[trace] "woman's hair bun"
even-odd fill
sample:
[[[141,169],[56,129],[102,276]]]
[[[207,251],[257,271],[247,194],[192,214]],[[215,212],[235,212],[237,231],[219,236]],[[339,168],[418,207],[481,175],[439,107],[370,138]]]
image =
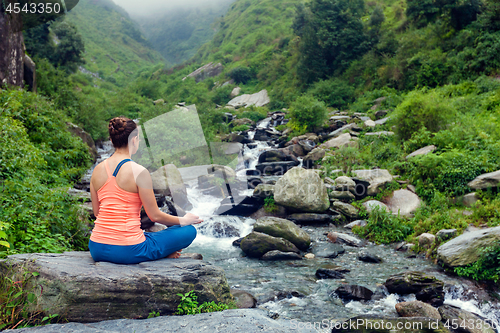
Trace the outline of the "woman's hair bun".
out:
[[[122,117],[117,117],[110,120],[108,127],[110,137],[115,147],[115,148],[119,148],[128,145],[128,137],[137,126],[134,121],[128,118],[121,116]]]

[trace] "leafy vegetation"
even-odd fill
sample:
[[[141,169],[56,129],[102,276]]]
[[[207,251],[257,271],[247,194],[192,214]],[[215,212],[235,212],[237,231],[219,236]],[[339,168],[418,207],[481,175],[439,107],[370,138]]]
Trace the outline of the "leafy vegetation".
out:
[[[35,287],[29,282],[40,273],[35,272],[30,272],[23,267],[14,269],[7,265],[3,264],[0,268],[1,272],[0,279],[0,330],[30,327],[36,325],[41,325],[48,324],[57,319],[58,314],[52,314],[44,316],[41,311],[33,312],[29,311],[30,306],[36,302],[37,297]]]
[[[59,111],[54,109],[48,101],[31,93],[13,90],[1,90],[0,95],[1,112],[0,117],[2,125],[0,129],[0,177],[2,189],[0,196],[0,221],[2,244],[0,255],[30,252],[60,252],[73,249],[86,249],[88,241],[88,230],[75,202],[67,193],[67,189],[77,180],[90,165],[88,149],[80,139],[72,136],[68,131],[64,122],[65,116]]]
[[[195,294],[194,289],[185,294],[176,294],[181,297],[180,303],[179,303],[176,314],[181,315],[189,315],[202,313],[215,312],[226,310],[234,307],[233,305],[229,305],[224,303],[215,303],[214,301],[210,302],[205,302],[200,305],[197,300],[198,296]]]
[[[403,218],[396,216],[391,213],[377,207],[375,207],[370,214],[367,225],[364,227],[354,226],[353,232],[378,244],[387,244],[404,240],[408,236],[413,233],[413,228],[412,223],[407,221]]]
[[[495,244],[491,246],[481,249],[481,258],[476,262],[471,264],[464,267],[455,267],[454,272],[460,276],[463,276],[471,278],[475,280],[483,281],[486,280],[491,280],[495,283],[499,283],[497,282],[500,281],[500,268],[498,264],[500,260],[500,244]]]

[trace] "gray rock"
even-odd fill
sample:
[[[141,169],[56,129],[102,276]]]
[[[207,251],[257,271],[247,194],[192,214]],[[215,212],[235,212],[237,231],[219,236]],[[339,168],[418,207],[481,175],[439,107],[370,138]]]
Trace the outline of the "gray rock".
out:
[[[412,217],[417,209],[421,206],[422,203],[419,197],[414,193],[405,189],[401,189],[393,192],[392,196],[387,199],[387,205],[393,214],[398,214],[402,216],[408,217]]]
[[[274,193],[274,185],[266,184],[260,184],[255,187],[253,194],[254,197],[265,198],[273,195]]]
[[[153,189],[155,194],[159,194],[165,196],[171,196],[176,204],[183,208],[189,207],[189,201],[187,197],[187,191],[181,175],[177,167],[173,164],[168,164],[151,173],[151,176],[153,184]]]
[[[500,240],[500,227],[493,228],[487,228],[469,232],[466,232],[442,245],[437,249],[437,260],[448,267],[464,266],[475,262],[481,257],[480,249],[491,245]]]
[[[84,202],[89,201],[91,201],[91,197],[90,192],[84,191],[85,190],[80,190],[73,188],[69,188],[68,190],[68,194],[76,198],[80,201]]]
[[[222,269],[199,260],[187,259],[165,259],[132,265],[120,265],[104,262],[94,262],[88,252],[68,252],[60,254],[24,254],[12,255],[0,264],[14,267],[22,272],[26,269],[40,274],[31,280],[37,288],[43,288],[43,292],[36,292],[37,298],[34,310],[40,310],[50,314],[55,313],[62,314],[68,321],[95,322],[126,317],[135,318],[146,318],[151,311],[158,311],[164,314],[171,314],[176,311],[179,300],[177,293],[186,293],[195,288],[200,302],[208,301],[225,302],[232,300],[224,273]]]
[[[384,284],[387,289],[390,293],[396,293],[402,295],[414,293],[416,297],[416,299],[430,304],[434,306],[439,306],[443,304],[444,300],[444,283],[432,276],[424,274],[423,272],[413,271],[405,272],[392,275],[388,278]]]
[[[383,261],[383,259],[373,254],[367,253],[361,253],[357,256],[360,261],[372,263],[382,263]]]
[[[357,127],[358,126],[354,123],[350,123],[350,124],[345,125],[340,128],[337,129],[328,134],[329,139],[330,138],[333,138],[338,136],[342,134],[344,131],[349,130],[350,130]]]
[[[302,258],[299,254],[292,252],[282,252],[277,250],[273,250],[266,253],[259,259],[264,260],[272,261],[293,260],[302,260]]]
[[[368,222],[365,220],[356,220],[344,226],[344,228],[351,229],[355,226],[364,227],[366,226]]]
[[[387,184],[391,182],[393,179],[392,175],[387,170],[383,169],[373,169],[371,170],[357,170],[353,171],[360,180],[366,181],[370,184],[367,189],[367,195],[375,195],[379,193],[381,189]]]
[[[257,299],[251,294],[247,292],[240,290],[231,288],[230,291],[232,295],[235,299],[236,305],[238,309],[243,309],[256,308],[257,303]]]
[[[326,152],[324,149],[317,147],[319,148],[315,148],[309,153],[307,155],[303,160],[303,165],[307,168],[309,169],[313,167],[316,162],[322,160],[325,156]]]
[[[332,202],[332,208],[340,212],[349,218],[354,219],[358,217],[359,212],[357,208],[349,204],[344,203],[339,201],[336,201]]]
[[[231,91],[230,98],[234,98],[238,96],[241,92],[241,88],[240,87],[236,87]]]
[[[387,110],[380,110],[376,112],[375,111],[375,115],[374,113],[376,119],[379,120],[383,118],[387,115]]]
[[[436,237],[442,240],[447,240],[456,236],[457,232],[457,229],[442,229],[437,232]]]
[[[368,214],[371,214],[376,207],[383,211],[390,212],[390,209],[383,203],[379,201],[375,200],[370,200],[368,201],[367,201],[362,204],[365,208]]]
[[[261,232],[274,237],[283,238],[291,242],[301,250],[307,250],[311,244],[311,240],[309,234],[299,227],[294,223],[288,220],[274,217],[263,217],[258,220],[254,225],[253,230],[257,232]]]
[[[340,134],[339,136],[329,140],[321,145],[322,148],[340,148],[348,145],[349,141],[351,141],[352,136],[348,133],[343,133],[345,134]]]
[[[349,191],[353,192],[355,190],[356,184],[350,177],[344,176],[340,176],[335,179],[333,185],[335,185],[336,189],[339,191]]]
[[[253,94],[244,94],[234,98],[226,104],[235,108],[242,107],[248,107],[252,105],[259,107],[265,106],[270,103],[270,101],[267,90],[264,89],[257,93]]]
[[[337,218],[334,216],[326,214],[308,213],[295,213],[297,214],[292,214],[287,217],[287,219],[292,221],[298,224],[315,224],[328,223],[332,222]]]
[[[299,211],[308,212],[316,212],[321,213],[325,211],[329,208],[330,204],[326,188],[323,182],[317,173],[311,170],[306,170],[302,168],[296,167],[290,170],[281,178],[276,182],[274,197],[276,203],[283,206]]]
[[[481,317],[475,314],[465,310],[449,305],[443,305],[438,308],[438,311],[444,322],[449,321],[449,323],[456,323],[460,327],[460,331],[471,333],[493,333],[496,331],[491,328],[491,325],[486,323]],[[474,325],[470,325],[470,323],[474,323]]]
[[[190,77],[194,78],[197,83],[206,79],[206,78],[218,76],[222,72],[224,67],[221,63],[213,64],[215,63],[211,62],[199,68],[185,77],[184,76],[183,81],[189,77]]]
[[[433,234],[427,233],[422,233],[418,238],[419,246],[423,248],[429,248],[435,242],[435,238],[436,238]]]
[[[255,121],[252,120],[247,118],[243,118],[239,119],[233,119],[232,121],[232,125],[235,126],[239,126],[244,125],[253,126],[255,125]]]
[[[423,317],[441,320],[441,316],[438,310],[430,305],[426,303],[419,301],[412,301],[408,302],[402,302],[395,305],[396,310],[401,317]]]
[[[360,315],[338,323],[331,331],[333,333],[353,333],[366,332],[389,333],[399,332],[410,333],[420,333],[424,332],[429,333],[450,333],[450,330],[444,327],[443,323],[430,318],[416,317],[400,317],[398,318],[372,315]],[[400,330],[396,330],[395,327],[409,327],[409,329]],[[372,329],[377,327],[381,328],[376,330]]]
[[[279,238],[267,235],[263,233],[253,231],[241,240],[240,247],[245,254],[250,257],[255,258],[259,258],[269,251],[278,250],[282,252],[294,252],[299,253],[299,249],[295,245],[289,241],[283,238]]]
[[[22,29],[22,19],[20,14],[11,13],[7,15],[4,10],[0,15],[0,50],[3,50],[0,54],[0,85],[13,85],[21,87],[23,86],[24,73],[24,45]]]
[[[95,143],[91,135],[85,131],[80,127],[70,122],[66,122],[67,129],[75,136],[80,137],[82,140],[87,146],[92,157],[94,164],[97,160],[97,155],[98,157],[97,149],[95,145]]]
[[[424,147],[417,150],[406,156],[406,158],[407,160],[413,157],[417,156],[426,155],[435,151],[437,147],[433,145],[429,145],[429,146]]]
[[[390,136],[394,135],[394,132],[390,131],[378,131],[380,132],[374,132],[364,134],[367,136]],[[379,121],[378,121],[376,122],[381,122]]]
[[[345,250],[342,246],[338,244],[326,243],[314,243],[313,247],[312,248],[312,252],[316,257],[323,258],[335,258],[339,255],[344,253],[346,251]]]
[[[356,301],[365,300],[370,300],[373,294],[373,292],[367,288],[362,286],[356,285],[342,285],[333,292],[344,301],[348,301],[352,300]]]
[[[461,202],[462,200],[463,205],[467,207],[472,207],[476,202],[480,200],[479,195],[478,197],[477,193],[473,192],[474,193],[470,193],[463,196]]]
[[[300,324],[298,321],[294,321],[279,319],[272,319],[265,310],[258,309],[240,309],[236,310],[227,310],[220,312],[207,313],[185,316],[162,316],[144,320],[122,319],[89,324],[74,323],[56,324],[16,330],[10,332],[29,333],[112,333],[123,332],[146,333],[199,333],[200,331],[215,332],[248,333],[266,332],[287,333],[294,331],[293,327]],[[300,332],[311,333],[316,333],[315,329],[310,329],[306,328],[305,323],[300,323],[301,327]]]
[[[329,240],[333,243],[337,243],[344,244],[355,247],[360,247],[364,246],[366,242],[355,237],[347,234],[334,232],[329,232],[327,236]]]
[[[500,170],[494,172],[483,174],[475,178],[475,179],[468,183],[468,186],[474,190],[485,189],[485,188],[496,187],[499,185],[500,181]]]
[[[368,119],[364,121],[364,125],[368,127],[372,128],[376,126],[376,124],[373,120],[369,119]]]
[[[349,191],[334,191],[336,190],[329,192],[329,198],[339,200],[344,200],[351,201],[355,200],[355,195]]]
[[[300,162],[290,161],[284,161],[282,162],[271,162],[261,163],[256,165],[256,169],[263,175],[283,175],[296,166],[300,164]]]
[[[330,121],[345,120],[349,120],[352,118],[349,116],[332,116],[331,118],[330,116]]]
[[[315,276],[319,279],[342,279],[344,278],[344,274],[350,272],[350,270],[339,266],[328,263],[326,264],[320,265],[322,266],[316,270]]]

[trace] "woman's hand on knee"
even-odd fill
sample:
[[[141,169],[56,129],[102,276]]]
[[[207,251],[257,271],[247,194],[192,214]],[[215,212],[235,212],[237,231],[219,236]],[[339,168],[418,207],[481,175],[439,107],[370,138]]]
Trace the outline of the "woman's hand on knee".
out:
[[[198,224],[204,221],[197,216],[197,215],[191,213],[187,213],[184,217],[179,217],[179,224],[182,226],[190,225],[194,224]]]

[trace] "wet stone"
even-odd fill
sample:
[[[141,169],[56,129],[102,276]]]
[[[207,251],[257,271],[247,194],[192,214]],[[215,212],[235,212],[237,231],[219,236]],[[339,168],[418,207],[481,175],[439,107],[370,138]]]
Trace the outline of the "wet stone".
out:
[[[383,262],[383,259],[373,254],[367,253],[362,253],[358,255],[358,259],[361,261],[371,263],[379,263]]]

